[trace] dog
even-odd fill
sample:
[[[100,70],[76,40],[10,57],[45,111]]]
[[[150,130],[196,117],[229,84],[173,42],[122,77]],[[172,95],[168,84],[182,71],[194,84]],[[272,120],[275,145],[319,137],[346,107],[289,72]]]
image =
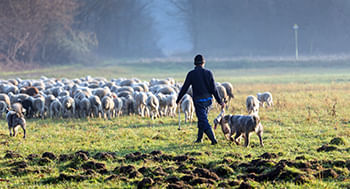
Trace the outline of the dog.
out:
[[[217,125],[220,124],[223,132],[226,139],[235,142],[238,146],[240,141],[240,137],[243,136],[245,139],[245,147],[249,146],[250,133],[255,132],[258,136],[260,141],[260,145],[263,147],[264,146],[262,138],[263,131],[263,127],[257,114],[249,115],[224,115],[224,111],[222,109],[222,111],[218,117],[214,119],[214,129],[216,129]],[[235,134],[235,136],[233,139],[233,134]]]
[[[23,130],[24,134],[23,138],[25,139],[26,137],[26,121],[23,114],[13,111],[9,111],[6,116],[7,124],[8,122],[8,127],[10,135],[11,136],[16,136],[19,125]]]

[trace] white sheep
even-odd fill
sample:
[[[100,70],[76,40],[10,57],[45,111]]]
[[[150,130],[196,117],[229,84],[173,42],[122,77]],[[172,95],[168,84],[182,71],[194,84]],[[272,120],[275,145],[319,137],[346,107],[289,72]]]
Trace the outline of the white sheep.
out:
[[[117,97],[114,97],[113,99],[114,103],[114,107],[115,117],[117,117],[121,115],[122,113],[123,102],[121,98]]]
[[[146,101],[147,107],[149,114],[151,117],[151,119],[154,119],[160,117],[159,114],[159,101],[157,97],[151,93],[148,93],[148,97]]]
[[[267,107],[273,106],[273,101],[272,94],[269,92],[266,92],[262,93],[257,93],[257,98],[260,102],[260,106],[264,107],[264,103],[265,103],[269,106]]]
[[[259,103],[260,103],[258,99],[255,96],[249,95],[246,100],[246,106],[248,114],[254,114],[258,115],[259,107]]]
[[[135,109],[136,109],[138,114],[142,116],[140,117],[144,117],[146,109],[146,106],[147,94],[143,92],[134,92],[133,96],[135,103]]]
[[[63,108],[62,104],[58,99],[54,99],[51,103],[49,107],[50,117],[51,119],[55,117],[56,118],[57,118],[61,117],[63,112]]]
[[[101,112],[102,114],[102,103],[99,97],[95,95],[93,95],[89,97],[90,102],[91,106],[92,112],[93,117],[101,117],[100,114]]]
[[[112,98],[108,96],[104,96],[106,97],[103,97],[101,101],[102,103],[102,114],[103,118],[107,119],[106,118],[107,115],[108,119],[111,119],[113,117],[114,113],[114,102]]]
[[[65,98],[64,96],[62,101],[63,109],[63,116],[67,116],[66,115],[70,118],[74,117],[75,116],[76,116],[75,112],[76,112],[75,102],[73,98],[69,96],[65,96]]]
[[[180,106],[182,111],[184,112],[185,116],[185,122],[186,124],[187,120],[191,122],[192,122],[193,115],[194,111],[194,104],[191,96],[187,94],[182,98]]]
[[[82,118],[86,118],[86,117],[91,115],[91,104],[89,99],[87,98],[83,98],[83,99],[79,101],[79,117]]]
[[[234,97],[233,91],[233,87],[231,83],[227,82],[223,82],[221,85],[224,87],[225,87],[228,98],[228,103],[229,105],[231,101]],[[226,109],[228,109],[228,105],[227,104]]]

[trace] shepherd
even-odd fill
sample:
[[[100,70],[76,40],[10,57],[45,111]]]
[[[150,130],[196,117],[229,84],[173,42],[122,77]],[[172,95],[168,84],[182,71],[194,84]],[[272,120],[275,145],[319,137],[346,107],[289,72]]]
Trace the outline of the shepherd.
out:
[[[181,100],[191,85],[193,90],[193,98],[195,109],[196,115],[198,119],[198,130],[197,139],[195,143],[202,143],[203,134],[205,133],[211,141],[212,145],[218,144],[211,126],[208,121],[208,115],[210,107],[212,104],[212,96],[214,96],[218,104],[220,104],[222,110],[225,106],[225,103],[221,99],[216,89],[215,82],[212,72],[209,70],[204,68],[205,64],[205,58],[199,54],[195,56],[194,61],[195,68],[189,72],[186,77],[185,81],[178,95],[176,102],[178,104],[178,108]]]

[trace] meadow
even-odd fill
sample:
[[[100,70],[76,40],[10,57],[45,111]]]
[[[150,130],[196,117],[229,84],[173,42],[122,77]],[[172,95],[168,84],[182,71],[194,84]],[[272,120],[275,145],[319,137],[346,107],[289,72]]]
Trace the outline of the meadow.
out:
[[[265,146],[260,148],[258,137],[252,133],[250,146],[246,148],[242,145],[236,145],[225,140],[220,127],[214,130],[219,143],[213,147],[208,139],[200,144],[193,144],[197,134],[196,117],[193,123],[182,124],[182,130],[177,130],[178,118],[164,118],[153,120],[135,115],[116,118],[111,120],[95,119],[35,119],[27,120],[28,130],[27,138],[22,140],[23,132],[14,138],[9,137],[6,121],[0,119],[0,188],[137,188],[236,188],[240,187],[271,188],[350,188],[350,72],[350,60],[304,61],[299,62],[291,61],[208,61],[206,66],[214,72],[216,82],[230,81],[234,87],[235,97],[225,114],[246,114],[245,99],[248,95],[254,95],[258,92],[270,91],[274,98],[274,106],[270,108],[261,108],[259,113],[264,129],[263,139]],[[188,71],[194,66],[189,62],[140,61],[126,62],[105,61],[97,67],[84,65],[62,66],[25,71],[7,72],[0,71],[0,79],[17,78],[38,78],[42,75],[59,78],[65,77],[70,78],[83,77],[87,75],[110,78],[124,77],[128,78],[135,77],[145,80],[173,77],[178,81],[183,81]],[[220,113],[215,103],[209,117],[210,123]]]

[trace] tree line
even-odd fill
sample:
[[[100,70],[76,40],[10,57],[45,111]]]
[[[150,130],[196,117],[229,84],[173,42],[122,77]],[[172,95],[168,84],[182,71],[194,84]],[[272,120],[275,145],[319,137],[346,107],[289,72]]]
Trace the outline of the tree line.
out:
[[[88,61],[89,56],[93,53],[111,57],[140,56],[159,56],[161,52],[155,45],[156,35],[153,26],[153,19],[150,17],[148,9],[149,5],[148,1],[134,0],[121,1],[117,0],[56,0],[52,1],[42,0],[0,0],[0,62],[10,65],[19,62],[23,63],[58,64],[79,61]]]

